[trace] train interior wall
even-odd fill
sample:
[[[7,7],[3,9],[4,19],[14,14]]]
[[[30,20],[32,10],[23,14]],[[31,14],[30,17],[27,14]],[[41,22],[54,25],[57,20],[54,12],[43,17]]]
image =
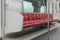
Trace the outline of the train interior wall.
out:
[[[19,13],[22,10],[18,8],[17,6],[19,5],[16,6],[15,8],[13,7],[13,8],[11,8],[12,6],[10,5],[10,7],[9,7],[11,10],[13,10],[13,8],[14,8],[15,11],[17,11],[15,13]],[[60,17],[59,17],[59,13],[53,15],[54,19],[58,18],[58,19],[60,19]],[[0,17],[0,37],[1,37],[1,17]],[[42,12],[44,13],[44,12],[46,12],[46,9],[44,9],[43,8],[41,9],[41,14]],[[21,25],[17,25],[22,27],[22,24],[23,24],[22,22],[23,20],[22,17],[21,18],[22,20],[17,22],[21,22]],[[55,35],[58,35],[60,31],[58,33],[56,31],[54,31],[53,35],[55,32],[58,34],[55,34],[54,36],[51,36],[54,37]],[[32,12],[33,9],[33,6],[31,11],[31,8],[28,7],[28,9],[30,9],[30,12]],[[41,39],[42,40],[41,38],[38,37],[38,39],[36,38],[34,40],[38,40]],[[41,35],[44,36],[44,38],[43,39],[44,40],[45,36],[44,35],[47,35],[47,34]],[[51,10],[53,9],[50,7],[51,9],[50,9],[50,12],[52,12]],[[0,6],[0,11],[1,11],[1,6]],[[17,10],[15,10],[15,8],[17,7]],[[12,18],[14,22],[15,19]],[[58,36],[55,38],[60,37],[60,36]],[[0,16],[1,16],[1,13],[0,13]],[[21,8],[23,7],[20,6]],[[7,31],[10,29],[8,28],[8,30]],[[14,6],[17,5],[16,4]],[[42,9],[44,10],[42,11]],[[26,12],[26,10],[24,10]],[[11,38],[10,40],[12,40]],[[0,3],[1,3],[1,0]],[[17,19],[20,20],[20,19]],[[18,30],[19,31],[20,29]],[[12,30],[9,30],[12,31]],[[20,18],[20,16],[19,17]],[[11,22],[11,21],[9,20]],[[14,24],[16,26],[16,25]],[[12,29],[14,29],[12,28]],[[14,30],[14,31],[16,31]],[[53,34],[51,33],[51,34]],[[21,4],[22,4],[22,3]],[[30,3],[31,4],[31,3]],[[59,9],[59,8],[58,8]],[[18,9],[19,9],[19,10]],[[45,11],[44,11],[45,10]],[[29,12],[29,11],[28,11]],[[9,13],[10,13],[10,12]],[[11,15],[12,15],[12,14]],[[15,15],[16,16],[16,15]],[[12,17],[12,16],[11,17]],[[16,17],[15,17],[16,18]],[[19,24],[20,24],[20,23]],[[10,26],[9,26],[10,27]],[[41,37],[41,36],[40,36]],[[19,39],[18,39],[19,40]],[[56,39],[55,40],[56,40]]]

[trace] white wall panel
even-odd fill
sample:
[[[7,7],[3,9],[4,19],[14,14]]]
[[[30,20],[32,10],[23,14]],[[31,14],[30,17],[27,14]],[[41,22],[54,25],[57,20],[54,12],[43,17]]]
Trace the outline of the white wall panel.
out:
[[[22,30],[23,26],[23,17],[20,13],[22,12],[22,0],[7,0],[6,3],[7,7],[6,5],[6,23],[5,32],[6,34],[9,33],[17,32]]]

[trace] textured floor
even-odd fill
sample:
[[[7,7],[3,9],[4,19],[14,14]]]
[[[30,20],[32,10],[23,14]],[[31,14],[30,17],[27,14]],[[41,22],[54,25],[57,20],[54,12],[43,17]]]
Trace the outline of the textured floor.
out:
[[[51,40],[60,40],[60,27],[56,29],[55,29],[50,32],[50,37],[49,35],[50,39]],[[47,36],[48,37],[47,33],[46,32],[45,34],[44,34],[33,39],[31,40],[48,40]],[[14,39],[5,39],[8,40],[14,40]],[[19,39],[15,39],[17,40],[22,40],[18,38]]]
[[[50,39],[51,40],[60,40],[60,27],[50,32],[50,37],[49,35]],[[48,40],[47,36],[48,38],[47,34],[48,33],[44,34],[40,36],[33,39],[34,40]]]
[[[51,40],[60,40],[60,27],[56,29],[55,29],[50,32],[50,37],[49,35],[50,39]],[[31,40],[48,40],[47,36],[48,37],[47,33],[46,32],[45,34],[44,34],[33,39]],[[15,40],[21,40],[19,38]],[[11,40],[13,39],[8,39]],[[6,38],[6,40],[7,40],[7,39]]]

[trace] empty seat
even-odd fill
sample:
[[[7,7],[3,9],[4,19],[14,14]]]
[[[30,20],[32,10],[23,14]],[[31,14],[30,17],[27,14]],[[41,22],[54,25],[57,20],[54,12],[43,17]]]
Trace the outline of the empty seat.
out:
[[[40,25],[44,23],[47,23],[48,21],[48,14],[47,13],[45,14],[37,13],[39,14],[35,13],[23,13],[24,19],[23,28],[27,28],[30,27],[40,24]],[[49,21],[52,22],[53,20],[53,16],[54,15],[50,14],[49,13],[50,17]]]

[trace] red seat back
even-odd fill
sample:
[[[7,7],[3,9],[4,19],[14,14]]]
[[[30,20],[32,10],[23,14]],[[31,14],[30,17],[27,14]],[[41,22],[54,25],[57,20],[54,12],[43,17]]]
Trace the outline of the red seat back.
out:
[[[33,18],[34,14],[29,14],[28,17],[29,15],[29,20],[34,20],[34,16]]]

